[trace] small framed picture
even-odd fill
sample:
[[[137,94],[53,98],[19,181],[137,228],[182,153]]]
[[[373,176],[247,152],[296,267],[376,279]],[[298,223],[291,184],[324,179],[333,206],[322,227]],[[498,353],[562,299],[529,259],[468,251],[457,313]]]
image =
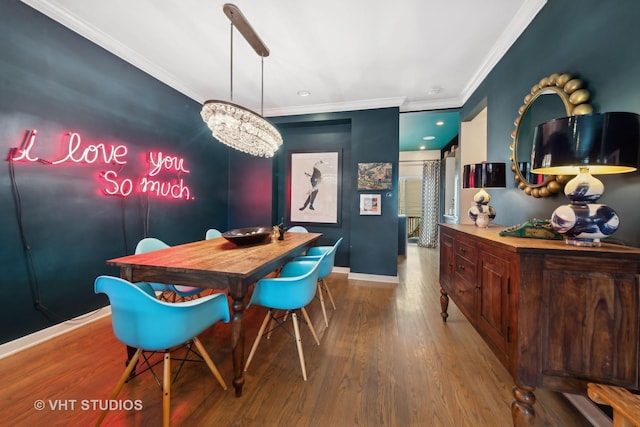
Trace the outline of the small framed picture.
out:
[[[381,215],[381,194],[360,194],[360,215]]]
[[[391,188],[392,178],[392,163],[387,162],[385,163],[358,163],[358,175],[357,190],[382,190]]]

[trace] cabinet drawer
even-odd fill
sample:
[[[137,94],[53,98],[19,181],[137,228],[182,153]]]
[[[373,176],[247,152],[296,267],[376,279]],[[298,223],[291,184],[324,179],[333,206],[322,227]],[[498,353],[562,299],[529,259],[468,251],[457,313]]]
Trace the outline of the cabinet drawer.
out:
[[[475,245],[471,242],[467,242],[466,240],[457,240],[455,243],[455,253],[457,257],[463,257],[467,259],[470,263],[475,263],[476,259],[477,249]]]
[[[455,273],[463,278],[470,283],[475,284],[476,280],[476,264],[467,258],[462,256],[455,256],[455,263],[454,267],[455,269]]]
[[[475,316],[474,311],[474,307],[475,283],[467,281],[463,276],[456,273],[454,276],[453,291],[450,295],[451,298],[459,309],[470,322],[474,323]]]

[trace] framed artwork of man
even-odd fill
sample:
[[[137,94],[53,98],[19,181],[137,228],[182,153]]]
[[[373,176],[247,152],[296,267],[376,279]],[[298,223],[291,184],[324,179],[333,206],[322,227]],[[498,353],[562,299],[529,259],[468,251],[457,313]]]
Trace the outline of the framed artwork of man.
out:
[[[318,223],[338,225],[340,221],[340,191],[341,187],[340,152],[290,152],[289,183],[290,193],[288,210],[290,223]]]

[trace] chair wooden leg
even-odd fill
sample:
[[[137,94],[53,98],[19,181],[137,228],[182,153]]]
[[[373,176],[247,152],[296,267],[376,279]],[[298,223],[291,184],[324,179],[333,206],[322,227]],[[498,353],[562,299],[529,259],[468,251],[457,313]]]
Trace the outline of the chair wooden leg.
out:
[[[139,358],[142,353],[142,349],[138,349],[131,358],[123,374],[120,378],[114,390],[109,398],[109,400],[115,399],[121,390],[123,386],[131,374],[131,373],[136,365]],[[102,412],[100,416],[95,425],[100,426],[102,422],[107,415],[108,409]]]
[[[326,327],[328,327],[328,320],[327,316],[326,311],[323,294],[323,290],[322,290],[320,282],[318,282],[317,291],[321,305],[321,307]]]
[[[301,311],[308,326],[318,346],[319,345],[321,345],[314,327],[311,321],[305,308],[303,307],[302,306]]]
[[[271,310],[269,310],[263,321],[259,331],[250,352],[243,371],[247,371],[247,370],[257,348],[260,342],[262,336],[271,318]]]
[[[170,352],[166,351],[164,355],[163,387],[163,427],[170,427],[170,385],[171,381],[170,362],[171,359]]]
[[[214,363],[211,359],[208,353],[205,348],[197,337],[193,337],[193,341],[200,353],[200,354],[213,374],[224,390],[227,390],[227,386],[219,371]]]
[[[301,367],[304,381],[307,381],[307,378],[304,358],[298,322],[297,316],[295,312],[292,314],[292,318],[294,327],[296,343]]]
[[[327,293],[332,304],[334,311],[336,308],[336,306],[333,297],[329,288],[326,280],[325,279],[321,279],[322,285],[323,285],[325,290]]]

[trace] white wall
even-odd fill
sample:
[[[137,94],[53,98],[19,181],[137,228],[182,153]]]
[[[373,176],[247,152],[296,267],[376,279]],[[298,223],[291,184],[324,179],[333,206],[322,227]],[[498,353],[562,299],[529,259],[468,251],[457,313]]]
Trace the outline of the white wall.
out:
[[[472,120],[461,122],[459,143],[460,147],[459,152],[461,169],[465,165],[475,163],[480,163],[487,160],[487,109],[485,106]],[[461,224],[473,224],[467,215],[467,211],[473,202],[473,197],[478,191],[478,189],[464,189],[460,188],[460,199],[458,216]],[[462,186],[462,180],[460,180],[460,187]],[[462,177],[462,171],[460,171],[460,177]]]
[[[459,193],[457,189],[458,183],[456,178],[460,174],[456,174],[457,158],[457,150],[455,154],[444,159],[445,174],[443,183],[441,183],[441,187],[444,191],[443,201],[444,205],[441,210],[446,215],[457,215],[459,203],[458,197]]]
[[[421,211],[423,163],[426,160],[440,160],[440,150],[421,150],[419,151],[408,151],[399,153],[399,213],[408,216],[421,217]]]
[[[440,150],[421,150],[419,151],[407,151],[399,153],[399,179],[413,178],[422,179],[423,167],[423,161],[428,160],[440,160]]]

